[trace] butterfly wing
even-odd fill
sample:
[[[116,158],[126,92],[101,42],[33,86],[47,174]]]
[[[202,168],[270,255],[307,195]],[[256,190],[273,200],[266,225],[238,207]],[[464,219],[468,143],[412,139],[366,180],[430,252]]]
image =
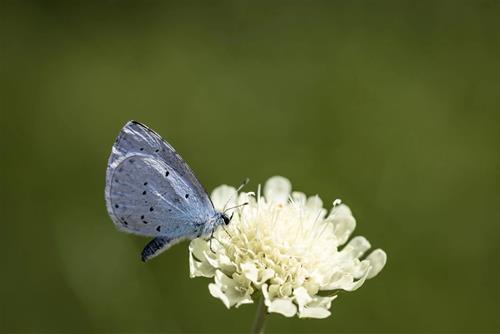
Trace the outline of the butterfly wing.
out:
[[[173,148],[155,132],[147,127],[135,121],[131,121],[126,124],[121,131],[113,147],[107,169],[105,194],[108,212],[114,223],[120,230],[146,236],[165,236],[171,239],[200,236],[206,222],[215,215],[215,210],[205,190],[187,164]]]

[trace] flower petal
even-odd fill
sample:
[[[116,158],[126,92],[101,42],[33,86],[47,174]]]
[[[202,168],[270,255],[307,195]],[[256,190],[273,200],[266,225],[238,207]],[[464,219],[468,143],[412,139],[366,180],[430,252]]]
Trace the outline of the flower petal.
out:
[[[305,288],[301,287],[295,289],[294,292],[295,299],[299,307],[299,311],[300,310],[305,307],[305,305],[311,301],[312,301],[312,299]]]
[[[210,196],[215,208],[218,210],[223,210],[225,206],[230,207],[236,205],[236,188],[226,185],[221,185],[213,190]],[[228,204],[228,200],[230,200],[229,202]]]
[[[335,227],[335,234],[337,237],[339,245],[343,245],[348,239],[351,234],[354,230],[356,226],[356,220],[352,215],[351,211],[348,206],[344,204],[340,204],[332,209],[328,220],[332,222]]]
[[[386,253],[382,250],[380,249],[376,249],[365,259],[369,261],[372,268],[369,273],[367,278],[369,278],[369,279],[374,277],[382,270],[385,265],[387,261],[387,257]]]
[[[330,308],[331,301],[336,298],[336,296],[326,297],[318,297],[320,296],[311,297],[305,289],[301,287],[294,290],[295,299],[298,305],[299,313],[299,318],[326,318],[331,314],[328,309]]]
[[[299,318],[310,318],[321,319],[329,317],[332,313],[327,309],[329,308],[317,307],[307,307],[300,311],[299,314]]]
[[[354,291],[361,287],[364,283],[367,278],[370,271],[368,270],[367,270],[365,275],[364,275],[359,279],[356,281],[349,287],[343,290],[350,291]]]
[[[222,300],[223,302],[228,308],[234,305],[238,306],[243,304],[254,303],[250,296],[253,292],[248,280],[246,282],[241,276],[237,276],[235,280],[227,276],[223,273],[221,271],[217,270],[215,274],[215,284],[209,284],[209,290],[212,295],[213,296]]]
[[[230,302],[228,297],[223,293],[222,288],[220,285],[214,283],[210,283],[208,287],[209,289],[210,294],[214,297],[220,299],[228,309],[231,307],[231,302]]]
[[[312,300],[306,307],[299,311],[299,318],[311,318],[322,319],[327,317],[331,315],[330,309],[332,300],[333,300],[338,296],[331,296],[323,297],[315,296]]]
[[[292,193],[292,198],[295,204],[301,206],[305,206],[306,200],[307,200],[307,196],[303,193],[301,192],[295,191],[293,192]]]
[[[306,204],[307,208],[313,211],[315,211],[319,210],[323,208],[323,202],[319,196],[317,195],[316,195],[308,198]]]
[[[253,262],[245,262],[240,265],[242,273],[246,278],[255,283],[258,279],[258,272],[257,268]]]
[[[275,271],[273,269],[267,268],[268,269],[264,269],[261,273],[261,277],[258,283],[259,284],[263,284],[261,283],[265,282],[270,279],[275,275]]]
[[[191,241],[189,245],[189,249],[190,253],[194,255],[194,257],[198,260],[202,260],[204,257],[204,252],[208,250],[209,249],[208,245],[206,241],[200,238],[196,238]]]
[[[190,276],[191,278],[196,277],[206,277],[210,278],[214,276],[215,272],[215,268],[206,261],[205,253],[208,248],[207,243],[205,240],[197,238],[197,239],[192,240],[189,246],[189,254]]]
[[[268,312],[272,312],[281,314],[285,316],[286,317],[293,317],[297,312],[297,308],[290,299],[280,298],[272,301],[268,307]]]
[[[275,176],[268,179],[264,187],[264,196],[268,202],[280,203],[284,204],[287,203],[292,189],[291,184],[289,180],[283,177],[279,176]]]
[[[251,204],[255,204],[256,202],[255,198],[255,194],[251,192],[245,193],[246,192],[241,192],[238,197],[237,204],[237,205],[241,205],[245,203]]]
[[[189,258],[190,272],[190,276],[191,278],[198,277],[207,277],[209,278],[214,277],[215,273],[215,268],[210,265],[210,264],[206,262],[202,262],[195,260],[194,256],[191,253]]]
[[[269,293],[267,284],[262,284],[262,291],[264,299],[264,302],[267,307],[269,312],[279,313],[287,317],[293,317],[297,312],[297,308],[290,299],[282,298],[278,298],[270,299],[272,298]]]
[[[358,258],[364,254],[371,246],[369,242],[365,237],[361,236],[357,236],[352,239],[349,242],[342,250],[341,253],[343,253],[346,258],[353,259]]]
[[[368,275],[370,270],[369,262],[365,260],[360,263],[360,268],[359,272],[342,271],[338,271],[334,273],[330,279],[330,283],[322,287],[322,290],[335,290],[340,289],[346,291],[353,291],[357,289],[362,286]],[[359,280],[355,280],[358,276]]]

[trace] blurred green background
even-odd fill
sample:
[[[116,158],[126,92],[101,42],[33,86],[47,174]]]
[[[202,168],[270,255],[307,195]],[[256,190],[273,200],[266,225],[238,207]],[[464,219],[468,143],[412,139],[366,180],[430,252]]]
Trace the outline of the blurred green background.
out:
[[[351,207],[358,221],[357,232],[388,252],[389,262],[381,274],[356,292],[343,295],[332,304],[332,316],[325,320],[301,320],[272,315],[267,325],[270,332],[499,332],[500,172],[500,1],[456,1],[272,1],[173,2],[152,1],[48,2],[2,1],[0,6],[1,238],[2,256],[0,280],[0,332],[248,332],[255,312],[254,304],[228,310],[208,293],[208,280],[188,278],[187,242],[177,246],[145,266],[138,258],[146,239],[117,232],[106,213],[103,193],[106,162],[117,133],[127,120],[136,119],[149,125],[170,141],[190,164],[208,190],[222,183],[235,184],[250,176],[249,191],[276,173],[290,178],[297,190],[319,195],[328,203],[339,197]]]

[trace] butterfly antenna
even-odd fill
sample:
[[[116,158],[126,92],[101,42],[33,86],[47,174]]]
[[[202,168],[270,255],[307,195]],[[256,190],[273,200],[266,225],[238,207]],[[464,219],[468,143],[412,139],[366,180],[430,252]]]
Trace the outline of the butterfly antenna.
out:
[[[234,199],[234,195],[235,197],[239,192],[245,186],[249,183],[249,178],[246,178],[238,188],[237,188],[235,193],[229,198],[224,206],[223,211],[224,212],[225,212],[230,209],[226,209],[226,208],[230,201]]]
[[[249,204],[249,202],[244,202],[246,203],[242,203],[242,204],[227,208],[223,211],[224,213],[230,210],[241,207],[245,206]]]

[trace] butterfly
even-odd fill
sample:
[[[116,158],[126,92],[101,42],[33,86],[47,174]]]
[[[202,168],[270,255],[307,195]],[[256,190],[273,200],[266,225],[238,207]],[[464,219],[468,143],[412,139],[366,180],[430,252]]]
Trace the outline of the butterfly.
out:
[[[217,211],[204,188],[191,169],[174,148],[152,129],[136,121],[129,121],[121,130],[115,142],[109,159],[106,173],[105,198],[108,213],[116,227],[121,231],[154,238],[144,247],[140,258],[145,262],[161,253],[180,241],[210,235],[218,225],[228,225],[231,219],[225,212]]]

